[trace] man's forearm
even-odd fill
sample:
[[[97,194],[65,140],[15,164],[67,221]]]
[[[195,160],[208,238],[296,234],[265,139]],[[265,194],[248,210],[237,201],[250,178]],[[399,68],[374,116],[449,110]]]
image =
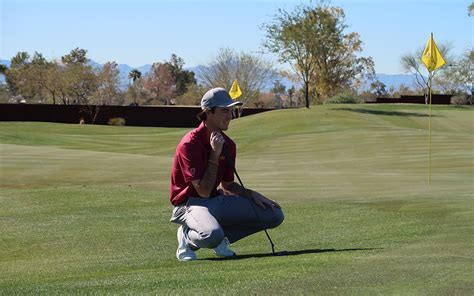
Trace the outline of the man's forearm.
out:
[[[253,190],[244,188],[236,182],[226,183],[221,185],[226,195],[235,195],[247,198],[255,203],[262,208],[265,209],[268,207],[272,209],[272,212],[276,208],[281,208],[279,204],[272,200]]]
[[[243,188],[242,186],[235,182],[229,184],[224,188],[223,188],[226,195],[236,195],[248,198],[252,198],[252,190]]]
[[[211,155],[208,161],[207,167],[203,176],[199,181],[198,185],[196,188],[197,191],[200,196],[205,198],[209,197],[214,187],[216,181],[218,168],[218,157],[214,157]]]

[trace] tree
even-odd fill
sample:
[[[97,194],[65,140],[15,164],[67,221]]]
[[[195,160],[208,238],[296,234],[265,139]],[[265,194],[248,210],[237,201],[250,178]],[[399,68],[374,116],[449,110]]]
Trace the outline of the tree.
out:
[[[72,50],[71,49],[70,53],[61,57],[62,63],[68,66],[70,65],[85,64],[89,61],[88,60],[87,56],[86,58],[87,50],[78,48],[76,48]]]
[[[54,61],[50,62],[45,59],[40,53],[35,52],[34,56],[32,58],[30,66],[29,66],[27,75],[29,80],[34,84],[34,88],[37,93],[40,97],[40,102],[46,102],[50,101],[55,105],[59,86],[58,82],[61,80],[60,76],[59,65]]]
[[[209,88],[214,87],[222,87],[229,90],[234,80],[237,79],[242,92],[242,96],[238,99],[246,104],[252,101],[257,101],[260,93],[269,82],[273,80],[276,75],[271,63],[260,57],[243,52],[239,54],[228,48],[221,48],[216,55],[202,72],[202,79],[205,87]]]
[[[97,90],[95,96],[100,105],[112,105],[117,98],[119,94],[119,86],[120,84],[118,64],[115,62],[106,62],[103,66],[98,72],[97,79],[98,85]]]
[[[39,53],[36,51],[31,59],[29,54],[25,52],[20,52],[11,59],[11,67],[5,71],[6,79],[10,92],[19,99],[32,100],[34,99],[40,102],[44,102],[44,84],[45,78],[44,69],[47,64],[46,59]]]
[[[136,80],[140,78],[141,78],[142,74],[138,69],[134,69],[129,72],[128,77],[130,80],[131,78],[134,84]]]
[[[435,78],[435,85],[440,88],[443,92],[452,94],[463,93],[472,95],[474,88],[473,83],[474,79],[473,75],[472,66],[474,62],[474,50],[466,50],[464,54],[457,58],[453,58],[451,63],[448,64],[438,77]]]
[[[266,39],[264,46],[269,52],[277,54],[280,62],[289,63],[303,82],[306,105],[309,109],[311,90],[319,97],[326,98],[341,89],[345,89],[354,84],[359,84],[366,74],[374,75],[372,58],[359,57],[355,54],[362,51],[361,42],[358,34],[353,32],[345,35],[344,31],[348,26],[344,23],[345,15],[342,8],[328,6],[325,1],[320,1],[315,7],[307,6],[299,6],[292,12],[288,12],[280,8],[275,16],[272,23],[264,25],[266,32]]]
[[[408,86],[402,84],[396,89],[394,89],[391,95],[393,97],[399,97],[403,95],[420,95],[420,93],[418,91],[414,90]]]
[[[188,87],[186,92],[176,98],[177,104],[182,105],[192,105],[196,106],[197,104],[199,107],[202,96],[206,93],[207,89],[196,84],[190,84]]]
[[[82,104],[86,105],[89,104],[89,99],[94,93],[98,89],[98,84],[97,77],[93,70],[91,66],[82,64],[78,64],[74,65],[65,67],[64,76],[65,90],[66,100],[63,102],[66,104]]]
[[[63,70],[59,64],[55,61],[51,61],[53,62],[49,62],[44,70],[45,72],[45,78],[43,86],[46,92],[46,96],[50,98],[53,104],[57,104],[57,98],[59,98],[59,94],[63,85]]]
[[[6,65],[2,64],[0,64],[0,74],[5,75],[6,71],[8,68]]]
[[[290,103],[290,107],[294,106],[293,105],[293,97],[295,93],[296,90],[294,85],[292,85],[292,87],[287,90],[289,102]],[[295,107],[297,107],[297,102],[295,102]]]
[[[27,100],[31,100],[35,99],[40,102],[47,102],[51,101],[54,105],[61,89],[61,82],[64,77],[59,64],[54,61],[48,62],[41,53],[35,52],[31,59],[28,53],[24,52],[20,52],[11,59],[11,68],[5,71],[5,75],[10,93],[18,98],[22,98]]]
[[[144,88],[148,93],[148,98],[147,103],[158,103],[166,105],[170,105],[172,99],[176,97],[175,86],[171,71],[167,65],[162,63],[154,63],[150,71],[146,76],[144,80]]]
[[[164,62],[169,68],[174,81],[176,91],[176,95],[179,96],[183,95],[187,90],[189,85],[196,84],[196,80],[194,76],[194,72],[183,69],[184,64],[184,60],[176,55],[177,54],[172,54],[169,62]]]
[[[428,103],[428,98],[430,90],[429,80],[428,79],[429,73],[425,67],[422,63],[421,58],[425,47],[421,47],[413,53],[409,53],[402,55],[401,60],[401,64],[405,71],[415,74],[416,82],[418,87],[425,97],[425,103]],[[452,46],[448,43],[439,43],[438,47],[441,53],[448,65],[451,60],[450,53]],[[433,71],[433,77],[439,72],[444,70],[444,67]]]
[[[51,101],[54,105],[59,99],[64,104],[91,104],[92,96],[98,89],[99,85],[99,78],[96,74],[91,66],[87,64],[88,60],[86,56],[87,50],[77,48],[61,58],[62,64],[55,61],[49,61],[44,58],[42,54],[35,52],[31,59],[29,54],[25,52],[20,52],[11,59],[11,67],[5,71],[5,75],[10,93],[18,99],[33,100],[40,102],[46,102]],[[118,75],[118,69],[115,74]]]
[[[144,79],[141,77],[135,80],[132,85],[129,85],[125,96],[127,102],[129,102],[134,105],[138,107],[139,103],[144,103],[143,99],[147,97],[147,93],[144,87]]]
[[[304,20],[306,17],[306,12],[301,6],[291,13],[280,8],[274,18],[273,23],[265,25],[266,33],[266,40],[263,46],[271,52],[277,54],[280,62],[285,63],[289,63],[295,72],[303,82],[305,95],[306,107],[309,108],[309,84],[311,80],[312,82],[315,65],[312,60],[312,54],[315,50],[315,45],[312,41],[312,34],[311,29]]]
[[[9,101],[10,97],[10,95],[8,89],[6,85],[0,85],[0,101],[1,103],[5,103]],[[6,76],[6,72],[8,69],[8,67],[6,65],[0,64],[0,74]]]
[[[94,124],[99,114],[103,109],[105,105],[111,105],[115,103],[117,104],[120,99],[119,83],[120,85],[118,65],[116,62],[106,62],[96,73],[92,73],[94,77],[90,75],[88,66],[85,66],[81,63],[73,65],[69,68],[71,69],[80,71],[81,70],[86,72],[79,73],[78,77],[82,77],[89,88],[84,88],[85,92],[91,89],[92,93],[84,93],[79,102],[80,104],[85,105],[82,109],[82,111],[89,115],[92,124]]]
[[[281,77],[286,77],[291,83],[292,81],[292,85],[287,91],[290,102],[290,107],[292,107],[294,103],[294,108],[295,107],[298,107],[299,103],[298,100],[299,102],[298,92],[295,86],[296,83],[297,85],[300,81],[298,75],[293,72],[284,70],[280,72]]]
[[[21,96],[21,92],[20,87],[24,84],[25,80],[22,76],[22,73],[26,67],[29,61],[30,55],[26,52],[19,52],[11,59],[10,68],[6,69],[5,73],[4,73],[7,85],[8,90],[12,95],[13,97],[17,97]]]
[[[0,103],[9,103],[11,99],[11,97],[6,85],[4,84],[0,84]]]
[[[388,93],[386,89],[386,85],[377,79],[378,80],[376,80],[370,84],[370,89],[373,94],[377,97],[383,97],[388,95]]]
[[[77,48],[70,51],[70,53],[61,57],[61,59],[64,68],[61,91],[61,98],[64,104],[81,104],[88,105],[90,97],[98,90],[98,81],[97,76],[91,66],[87,64],[88,60],[86,56],[87,50]]]
[[[50,62],[45,59],[42,54],[35,52],[31,59],[28,53],[24,52],[19,52],[16,56],[12,58],[11,63],[12,67],[5,72],[5,74],[9,90],[15,97],[27,100],[32,100],[34,99],[39,102],[46,102],[50,101],[55,105],[61,86],[61,82],[64,78],[58,63],[54,61]]]
[[[132,85],[129,84],[126,95],[126,99],[127,101],[131,101],[131,104],[136,105],[138,105],[138,97],[144,92],[139,90],[143,90],[143,79],[141,79],[142,75],[141,71],[137,70],[139,69],[134,69],[129,72],[128,77],[128,78],[132,80]]]
[[[286,89],[285,85],[282,84],[280,80],[275,80],[272,88],[271,91],[276,94],[285,94],[286,90]]]

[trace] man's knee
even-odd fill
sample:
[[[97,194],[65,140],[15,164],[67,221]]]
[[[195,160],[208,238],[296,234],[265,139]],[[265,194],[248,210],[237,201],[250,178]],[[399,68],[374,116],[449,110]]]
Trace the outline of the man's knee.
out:
[[[218,246],[222,241],[223,240],[225,235],[223,229],[221,228],[215,228],[217,229],[212,229],[208,231],[201,235],[201,247],[204,248],[214,248]]]
[[[270,220],[268,221],[267,228],[275,228],[280,225],[283,222],[284,218],[283,210],[276,208],[274,212],[273,210],[273,214]]]

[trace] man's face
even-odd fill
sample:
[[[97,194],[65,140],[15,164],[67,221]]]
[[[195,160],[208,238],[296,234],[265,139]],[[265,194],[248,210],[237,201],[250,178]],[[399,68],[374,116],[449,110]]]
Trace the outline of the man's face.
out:
[[[220,130],[224,131],[227,130],[231,119],[232,119],[232,108],[222,107],[217,107],[214,113],[213,113],[209,111],[207,112],[207,116],[206,125],[212,129],[216,130]]]

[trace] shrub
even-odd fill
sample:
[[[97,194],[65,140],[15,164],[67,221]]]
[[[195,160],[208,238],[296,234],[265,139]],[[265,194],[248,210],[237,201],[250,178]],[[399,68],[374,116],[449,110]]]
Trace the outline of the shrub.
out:
[[[451,98],[451,104],[458,105],[467,105],[469,102],[468,96],[465,94],[459,94],[452,97]]]
[[[363,103],[364,101],[354,93],[347,91],[346,91],[331,97],[324,101],[324,104],[354,104]]]
[[[125,124],[125,119],[120,117],[116,117],[118,118],[110,118],[108,122],[109,125],[118,126],[124,126]]]

